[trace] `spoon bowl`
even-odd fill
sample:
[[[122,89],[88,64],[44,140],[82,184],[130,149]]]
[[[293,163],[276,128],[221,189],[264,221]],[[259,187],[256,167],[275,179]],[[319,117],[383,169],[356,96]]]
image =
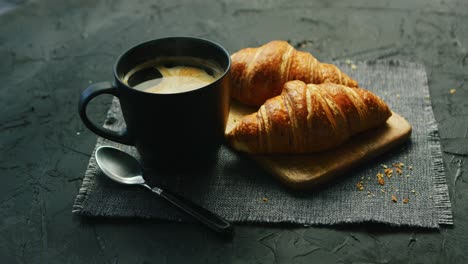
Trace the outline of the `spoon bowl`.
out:
[[[142,170],[137,160],[131,156],[120,150],[116,148],[104,146],[100,146],[96,151],[96,160],[99,166],[108,177],[113,180],[119,183],[126,184],[136,184],[138,185],[146,183],[142,175]]]

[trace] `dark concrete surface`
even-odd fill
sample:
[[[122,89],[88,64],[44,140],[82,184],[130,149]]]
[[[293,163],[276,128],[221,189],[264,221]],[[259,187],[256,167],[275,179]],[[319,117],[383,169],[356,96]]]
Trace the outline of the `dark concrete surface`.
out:
[[[347,1],[306,0],[296,1],[259,0],[245,1],[151,1],[147,0],[131,1],[117,0],[89,1],[32,0],[28,1],[3,1],[0,7],[0,106],[0,263],[468,263],[468,187],[466,174],[468,158],[468,88],[465,82],[468,78],[468,2],[447,0]],[[232,52],[243,47],[257,45],[273,39],[285,39],[304,50],[311,52],[324,61],[340,60],[399,59],[423,63],[427,69],[434,112],[440,128],[446,173],[454,212],[455,225],[437,231],[374,225],[315,227],[238,225],[233,240],[220,239],[204,228],[191,224],[136,220],[103,220],[81,219],[71,214],[71,208],[96,139],[83,125],[77,116],[77,100],[80,93],[89,83],[111,79],[111,67],[118,54],[133,45],[146,40],[171,35],[189,35],[208,38],[220,43]],[[96,122],[102,122],[110,102],[110,96],[92,103]],[[452,95],[449,89],[457,89]]]

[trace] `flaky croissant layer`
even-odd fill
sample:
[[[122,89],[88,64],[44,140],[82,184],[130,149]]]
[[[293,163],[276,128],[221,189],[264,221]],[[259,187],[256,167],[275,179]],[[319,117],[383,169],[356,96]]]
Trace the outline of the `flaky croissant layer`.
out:
[[[319,84],[328,82],[346,85],[352,87],[358,87],[357,82],[342,72],[335,65],[322,63],[315,58],[310,53],[299,51],[285,41],[272,41],[257,48],[245,48],[235,53],[231,56],[232,62],[231,72],[232,84],[231,96],[243,104],[254,106],[260,106],[268,99],[280,94],[284,84],[288,81],[293,80],[299,80],[309,83]]]
[[[266,101],[257,112],[246,116],[228,133],[227,137],[233,147],[242,152],[271,154],[276,153],[299,153],[320,152],[338,146],[357,133],[382,125],[391,116],[391,112],[387,105],[378,97],[365,89],[354,88],[332,83],[317,84],[306,84],[298,80],[285,83],[282,94]]]

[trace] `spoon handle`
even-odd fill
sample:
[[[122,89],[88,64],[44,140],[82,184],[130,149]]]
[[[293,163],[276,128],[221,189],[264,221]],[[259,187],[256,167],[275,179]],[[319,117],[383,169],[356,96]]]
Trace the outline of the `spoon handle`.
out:
[[[226,220],[214,213],[192,202],[181,196],[160,189],[158,190],[153,190],[154,192],[159,193],[159,195],[183,211],[191,215],[198,220],[215,231],[219,233],[226,234],[232,234],[233,228],[231,224]]]

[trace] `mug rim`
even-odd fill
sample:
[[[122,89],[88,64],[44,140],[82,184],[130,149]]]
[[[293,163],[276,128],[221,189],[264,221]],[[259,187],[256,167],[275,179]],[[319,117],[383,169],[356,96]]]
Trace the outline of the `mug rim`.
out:
[[[164,93],[158,94],[142,91],[135,89],[124,83],[118,75],[117,70],[118,66],[121,62],[124,56],[130,52],[138,49],[153,42],[175,39],[186,39],[200,41],[208,43],[220,49],[227,57],[227,64],[226,68],[221,76],[213,82],[214,83],[219,81],[225,77],[229,72],[231,67],[231,56],[229,52],[221,45],[216,42],[203,38],[187,36],[173,36],[167,37],[154,39],[140,43],[128,49],[119,55],[117,59],[114,64],[113,69],[114,78],[119,85],[136,92],[148,95],[165,96],[180,94],[185,94],[199,91],[200,90],[206,88],[212,84],[212,83],[201,87],[196,89],[183,92],[173,93]]]

